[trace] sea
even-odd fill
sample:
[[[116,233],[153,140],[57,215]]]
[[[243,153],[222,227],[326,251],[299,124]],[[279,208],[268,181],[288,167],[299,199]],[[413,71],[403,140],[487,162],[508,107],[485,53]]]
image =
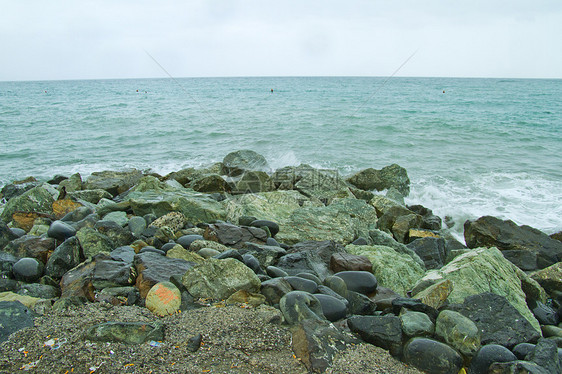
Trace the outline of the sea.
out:
[[[531,226],[550,234],[562,230],[562,80],[381,77],[258,77],[236,78],[169,78],[156,79],[42,81],[0,82],[0,186],[30,176],[45,180],[57,174],[68,175],[78,172],[84,177],[95,171],[133,168],[165,174],[187,167],[202,167],[221,160],[229,152],[241,149],[251,149],[265,156],[273,169],[304,163],[320,168],[336,169],[343,178],[364,168],[380,168],[395,163],[406,168],[412,184],[406,204],[422,204],[441,217],[451,217],[453,234],[462,240],[463,223],[487,214]]]

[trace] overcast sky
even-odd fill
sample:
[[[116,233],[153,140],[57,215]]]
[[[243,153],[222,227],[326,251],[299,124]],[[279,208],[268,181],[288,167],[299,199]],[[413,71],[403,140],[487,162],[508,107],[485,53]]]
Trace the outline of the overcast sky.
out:
[[[562,78],[562,0],[457,0],[409,1],[303,0],[183,0],[94,0],[71,1],[53,0],[0,0],[0,80],[80,79],[166,77],[165,73],[145,52],[149,52],[173,77],[227,76],[389,76],[416,51],[415,55],[398,71],[398,76]]]

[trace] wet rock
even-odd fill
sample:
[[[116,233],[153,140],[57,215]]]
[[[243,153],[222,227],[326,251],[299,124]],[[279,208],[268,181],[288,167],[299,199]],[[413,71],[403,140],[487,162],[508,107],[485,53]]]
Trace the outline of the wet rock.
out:
[[[345,249],[338,244],[332,241],[324,241],[320,242],[314,241],[307,241],[298,243],[291,247],[288,254],[280,258],[276,266],[287,272],[289,275],[295,275],[302,272],[308,272],[313,274],[322,279],[326,278],[331,273],[328,267],[331,256],[333,253],[341,252]]]
[[[323,314],[327,320],[333,322],[337,321],[346,317],[347,312],[347,308],[346,304],[339,299],[333,296],[322,294],[313,294],[321,304]]]
[[[436,309],[422,303],[420,299],[406,298],[400,297],[392,300],[392,312],[396,315],[400,314],[403,309],[420,312],[424,313],[429,316],[432,321],[435,321],[439,313]]]
[[[377,307],[376,303],[364,294],[352,291],[348,291],[345,298],[348,302],[348,309],[350,314],[357,315],[373,315],[375,312]]]
[[[287,277],[288,275],[288,273],[287,273],[281,269],[274,266],[267,266],[266,269],[266,274],[273,278],[283,277]]]
[[[105,255],[96,256],[95,263],[91,277],[91,283],[94,289],[99,290],[110,287],[129,286],[135,283],[136,273],[130,263],[112,260],[109,256]]]
[[[528,342],[531,343],[536,342],[540,335],[539,331],[513,307],[505,297],[491,293],[485,293],[467,297],[463,304],[458,304],[450,305],[448,309],[456,311],[467,317],[474,322],[480,331],[482,344],[498,344],[506,347],[511,348],[520,343]]]
[[[0,193],[7,201],[18,196],[19,196],[33,188],[38,186],[41,184],[33,177],[27,177],[26,179],[22,180],[15,181],[11,183],[6,185],[1,189]]]
[[[292,286],[290,284],[286,279],[282,278],[274,278],[266,281],[261,282],[261,293],[266,297],[266,301],[271,305],[279,304],[282,297],[293,290]]]
[[[151,340],[158,341],[164,341],[164,325],[155,323],[131,322],[106,322],[90,327],[87,331],[85,337],[89,340],[109,342],[120,342],[128,344],[140,344]]]
[[[382,191],[394,187],[404,196],[408,196],[410,182],[405,169],[396,164],[393,164],[380,170],[377,170],[372,168],[364,169],[346,180],[358,188],[365,190],[373,190]]]
[[[561,363],[559,359],[558,348],[555,342],[549,339],[540,338],[534,349],[526,359],[537,364],[541,366],[545,369],[550,373],[555,373],[560,374],[562,371]]]
[[[9,199],[0,215],[0,219],[6,222],[10,222],[12,219],[12,215],[17,212],[28,213],[40,213],[50,215],[52,215],[52,205],[55,200],[49,191],[40,185],[29,190],[18,196]]]
[[[147,309],[149,309],[155,315],[162,317],[176,313],[179,309],[181,304],[181,292],[172,282],[160,282],[152,287],[147,294],[145,304]]]
[[[85,227],[79,230],[76,235],[78,239],[83,250],[84,257],[87,258],[94,256],[100,253],[110,253],[116,246],[112,240],[107,236],[99,232],[92,228]]]
[[[545,326],[541,326],[542,334],[543,332],[544,337],[561,337],[562,339],[562,328],[560,327],[549,325],[543,325]]]
[[[84,298],[92,302],[95,300],[95,290],[91,282],[95,266],[95,259],[89,259],[64,274],[60,282],[61,288],[61,298],[66,298],[75,297]]]
[[[438,338],[457,350],[465,357],[472,357],[480,348],[480,332],[477,326],[471,320],[459,313],[454,311],[444,310],[438,315],[435,326],[435,333]]]
[[[22,284],[20,289],[16,292],[19,294],[45,300],[50,299],[54,299],[60,297],[60,289],[51,285],[42,284],[36,283],[30,283],[28,284]]]
[[[521,360],[525,360],[525,359],[529,353],[530,354],[535,348],[535,344],[525,343],[521,343],[517,345],[512,349],[513,354],[515,354],[516,358],[516,359]],[[500,346],[497,347],[501,347],[506,350],[508,350],[504,347]],[[494,361],[497,362],[499,361]]]
[[[134,260],[134,265],[137,271],[136,287],[140,290],[141,297],[145,298],[149,290],[156,284],[160,282],[169,281],[172,276],[182,276],[190,269],[194,266],[194,264],[181,259],[176,259],[149,252],[136,254]]]
[[[289,277],[285,277],[285,279],[291,286],[294,290],[302,291],[307,292],[312,294],[316,292],[318,284],[313,281],[299,277],[295,276],[287,276]]]
[[[232,192],[237,194],[244,193],[254,193],[274,191],[275,187],[268,174],[262,171],[244,171],[242,175],[234,182],[233,190]]]
[[[111,212],[104,215],[103,217],[103,221],[110,221],[115,223],[121,227],[123,227],[127,225],[128,221],[128,217],[126,212],[122,211],[114,211],[116,212]]]
[[[6,341],[11,334],[21,329],[34,326],[34,313],[21,303],[17,301],[0,301],[0,343]]]
[[[327,276],[324,281],[324,285],[325,285],[341,296],[345,298],[347,296],[348,292],[347,285],[343,279],[339,277],[333,276]]]
[[[389,247],[395,250],[396,252],[407,255],[412,258],[415,262],[423,268],[425,268],[424,262],[421,259],[415,252],[402,243],[399,243],[389,234],[380,230],[375,229],[368,232],[372,245],[377,246],[377,245]]]
[[[102,189],[110,193],[111,195],[116,196],[128,190],[136,184],[142,178],[142,172],[135,169],[127,171],[105,171],[92,173],[86,180],[84,184],[84,189],[88,190],[95,189]]]
[[[558,262],[562,261],[562,242],[553,239],[540,231],[528,226],[519,226],[510,220],[503,221],[497,218],[489,216],[484,216],[475,221],[467,221],[465,224],[465,238],[468,248],[475,248],[481,246],[496,247],[502,251],[510,250],[515,251],[526,251],[533,255],[536,255],[536,263],[522,262],[515,261],[514,264],[519,267],[526,270],[535,269],[542,269]],[[510,260],[515,260],[520,257],[510,257]],[[523,260],[527,257],[521,257]]]
[[[449,346],[443,343],[427,338],[413,338],[404,346],[403,361],[408,364],[412,365],[428,373],[437,374],[456,374],[461,370],[463,361],[459,353]]]
[[[89,203],[94,204],[98,204],[101,200],[106,199],[112,199],[112,194],[107,191],[103,189],[87,189],[85,190],[75,191],[67,193],[66,197],[75,200]]]
[[[433,284],[422,291],[415,294],[416,298],[420,299],[423,303],[436,309],[440,308],[445,304],[451,293],[453,289],[453,283],[450,279],[445,279]]]
[[[285,319],[288,324],[294,324],[308,319],[317,320],[325,320],[320,302],[316,297],[309,293],[301,291],[291,291],[283,296],[280,300],[279,305],[281,311]]]
[[[264,157],[256,152],[251,150],[239,150],[228,154],[224,157],[223,162],[224,168],[228,175],[232,176],[241,175],[245,170],[262,171],[269,171],[269,165]]]
[[[44,270],[44,266],[41,262],[34,258],[25,257],[19,260],[13,265],[12,271],[15,279],[20,281],[27,282],[35,282],[39,280],[43,274]]]
[[[264,244],[267,238],[267,235],[265,231],[259,228],[251,227],[241,227],[226,223],[216,223],[208,226],[203,236],[207,240],[211,240],[230,247],[239,248],[243,248],[246,242]]]
[[[294,188],[307,197],[317,199],[321,201],[325,204],[329,204],[337,198],[355,198],[349,187],[340,176],[337,170],[319,169],[312,168],[305,172],[303,169],[299,180],[295,183]]]
[[[538,320],[541,325],[557,325],[559,322],[559,317],[554,309],[538,301],[533,300],[529,300],[528,305],[536,319]]]
[[[18,258],[9,253],[4,252],[0,252],[0,279],[5,279],[11,276],[12,272],[13,265],[18,261]]]
[[[45,273],[52,278],[59,279],[68,271],[76,266],[85,259],[77,237],[74,236],[69,238],[56,248],[49,258],[45,268]]]
[[[392,355],[397,355],[401,352],[402,338],[402,332],[400,319],[398,317],[390,315],[383,316],[353,316],[346,320],[351,331],[357,334],[365,341],[379,347],[389,350]]]
[[[209,193],[223,193],[230,192],[231,188],[225,179],[218,174],[207,174],[209,175],[204,175],[193,180],[189,183],[189,187],[196,191],[200,192]]]
[[[368,295],[375,293],[377,288],[377,280],[375,276],[371,273],[367,271],[344,271],[334,274],[334,275],[343,279],[346,284],[348,290]]]
[[[67,192],[72,192],[82,190],[83,186],[83,182],[80,173],[76,173],[67,178],[66,178],[58,183],[54,183],[59,185],[58,186],[59,191],[63,190]]]
[[[425,313],[412,311],[407,311],[399,316],[403,333],[405,335],[408,337],[422,337],[420,336],[430,337],[434,335],[435,329],[435,324],[431,320]]]
[[[255,273],[240,261],[229,258],[224,260],[210,259],[190,269],[183,275],[182,280],[183,284],[192,296],[197,297],[217,299],[226,299],[235,292],[241,290],[245,290],[251,292],[259,292],[261,283]]]
[[[367,256],[363,256],[355,255],[348,253],[341,252],[343,253],[336,253],[332,254],[330,261],[330,269],[335,273],[343,271],[365,271],[370,272],[372,269],[372,264]]]
[[[389,247],[376,245],[372,246],[361,246],[347,245],[345,251],[357,255],[367,256],[373,265],[372,272],[376,278],[380,286],[387,287],[402,295],[406,294],[425,273],[424,269],[408,255],[401,254]]]
[[[521,281],[511,263],[503,257],[500,251],[494,248],[479,248],[459,256],[441,269],[428,271],[415,287],[413,293],[416,298],[418,292],[432,284],[448,279],[453,282],[453,288],[447,299],[451,303],[462,303],[469,296],[480,293],[491,292],[506,297],[511,305],[538,331],[540,326],[527,306],[526,296],[521,287]],[[429,284],[425,283],[430,280]]]
[[[423,237],[415,240],[407,245],[407,247],[413,250],[424,262],[426,269],[438,269],[445,265],[448,254],[446,250],[445,241],[443,238],[431,237]]]
[[[51,223],[51,224],[47,233],[48,236],[59,240],[63,241],[75,235],[76,235],[76,229],[70,225],[62,221],[58,220]]]
[[[55,239],[51,238],[38,237],[30,235],[26,235],[22,237],[14,240],[4,247],[3,251],[11,254],[19,258],[28,257],[35,258],[46,264],[49,255],[55,248]]]
[[[261,267],[265,268],[269,267],[274,264],[277,264],[278,261],[282,256],[287,254],[287,251],[279,246],[261,245],[253,243],[246,243],[246,248],[249,252],[245,252],[255,257],[258,261]]]
[[[128,246],[122,246],[117,248],[110,252],[110,254],[109,254],[112,259],[116,261],[120,261],[129,264],[133,264],[134,259],[135,255],[135,251],[132,247]]]

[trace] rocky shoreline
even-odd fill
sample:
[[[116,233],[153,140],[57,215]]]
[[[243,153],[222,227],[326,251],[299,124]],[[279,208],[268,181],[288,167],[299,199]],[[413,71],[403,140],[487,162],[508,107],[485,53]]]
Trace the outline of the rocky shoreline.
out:
[[[465,222],[465,245],[451,237],[441,219],[425,207],[404,205],[410,183],[406,170],[397,165],[363,170],[345,179],[333,170],[315,169],[307,165],[270,170],[266,159],[253,151],[244,150],[230,153],[221,162],[204,169],[185,169],[163,176],[137,170],[96,172],[84,179],[78,173],[68,177],[57,176],[44,184],[31,178],[6,185],[1,190],[0,243],[0,372],[136,372],[173,373],[187,372],[278,373],[322,372],[333,373],[460,373],[562,373],[562,245],[560,233],[549,236],[535,229],[490,217]]]

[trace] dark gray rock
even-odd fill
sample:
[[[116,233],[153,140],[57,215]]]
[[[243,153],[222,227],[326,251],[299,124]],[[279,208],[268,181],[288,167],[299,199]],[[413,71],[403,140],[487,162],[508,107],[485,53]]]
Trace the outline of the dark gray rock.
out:
[[[114,196],[116,196],[128,190],[136,184],[142,178],[142,172],[135,169],[128,171],[110,171],[94,172],[89,176],[84,184],[84,189],[88,190],[99,189],[105,190]]]
[[[394,187],[404,196],[408,196],[410,188],[409,186],[410,182],[407,173],[405,169],[396,164],[393,164],[380,170],[378,170],[371,168],[365,169],[348,178],[347,181],[358,188],[369,191],[372,190],[382,191]]]
[[[11,241],[17,238],[19,237],[11,230],[8,227],[4,221],[0,220],[0,250],[1,250]]]
[[[322,280],[331,274],[329,267],[330,260],[333,253],[346,252],[343,247],[333,241],[306,241],[295,244],[291,247],[288,254],[280,258],[276,266],[284,270],[291,275],[295,275],[302,272],[312,273]]]
[[[114,342],[120,342],[128,344],[140,344],[151,340],[158,341],[164,341],[164,325],[156,323],[130,322],[106,322],[90,327],[86,333],[86,339],[95,341]]]
[[[276,223],[272,221],[264,220],[255,220],[250,223],[250,227],[251,226],[259,228],[265,227],[264,226],[268,228],[270,232],[272,237],[274,237],[279,231],[279,225]]]
[[[68,271],[76,266],[85,259],[77,237],[74,236],[69,238],[56,248],[49,258],[46,265],[45,270],[46,275],[56,279],[60,279]]]
[[[505,297],[490,293],[485,293],[467,297],[463,304],[451,304],[448,309],[457,311],[472,320],[477,326],[481,332],[481,342],[483,345],[492,344],[498,344],[506,347],[510,349],[520,343],[533,343],[537,341],[540,335],[524,317],[509,303]]]
[[[0,292],[17,292],[21,287],[21,283],[13,279],[5,278],[0,278]]]
[[[295,324],[304,320],[310,319],[317,320],[324,320],[325,318],[323,314],[322,307],[319,301],[316,297],[309,293],[301,291],[291,291],[283,296],[280,300],[279,305],[285,319],[288,324]]]
[[[88,216],[95,213],[93,209],[89,207],[85,206],[82,206],[68,213],[61,218],[61,221],[66,222],[77,222],[82,220]]]
[[[130,245],[135,239],[131,232],[113,221],[98,221],[94,227],[98,232],[106,236],[113,242],[116,247]]]
[[[517,345],[512,349],[513,354],[517,357],[518,360],[525,360],[528,354],[529,355],[535,348],[535,344],[525,343],[521,343]],[[503,347],[501,347],[505,349],[507,348]]]
[[[63,241],[71,237],[76,235],[76,229],[70,225],[61,220],[57,220],[52,222],[47,233],[48,236],[57,239]]]
[[[20,281],[27,282],[35,282],[39,280],[43,274],[44,270],[44,266],[41,262],[34,258],[25,257],[19,260],[13,265],[12,271],[15,279]]]
[[[18,239],[26,234],[25,230],[24,230],[20,228],[13,227],[9,230],[14,234],[15,234]]]
[[[132,216],[129,220],[127,224],[129,229],[133,235],[133,236],[138,237],[139,237],[146,228],[147,227],[146,220],[142,217],[136,216]]]
[[[145,253],[150,252],[155,253],[162,256],[165,256],[165,252],[156,248],[152,246],[146,246],[140,249],[139,253]]]
[[[353,316],[348,319],[347,323],[351,331],[358,334],[363,340],[376,346],[389,350],[392,355],[399,355],[401,351],[402,339],[402,332],[400,319],[398,317],[390,315],[386,315],[384,316]]]
[[[323,283],[322,282],[318,277],[311,273],[305,272],[301,273],[296,274],[297,277],[299,277],[312,281],[318,285]]]
[[[257,244],[253,243],[246,243],[247,253],[253,255],[259,262],[261,267],[266,268],[272,265],[277,264],[279,258],[287,254],[287,251],[279,246],[274,246]]]
[[[12,183],[6,185],[1,189],[0,194],[8,201],[13,198],[19,196],[33,188],[39,186],[40,184],[34,177],[29,177],[24,180],[20,181],[15,181]]]
[[[220,259],[225,259],[230,258],[235,259],[243,263],[244,263],[244,260],[242,256],[238,250],[234,249],[230,249],[225,251],[224,251],[214,256],[213,257],[213,258]]]
[[[135,251],[132,247],[128,246],[123,246],[115,249],[109,254],[112,259],[116,261],[120,261],[125,263],[132,264],[134,260],[135,252]]]
[[[346,271],[363,271],[372,272],[372,264],[367,256],[356,255],[348,253],[335,253],[331,256],[330,265],[330,269],[335,273]]]
[[[560,365],[559,357],[558,352],[558,348],[555,342],[549,339],[541,338],[537,343],[534,350],[532,351],[526,359],[539,365],[546,369],[550,373],[562,374],[562,369]]]
[[[539,301],[530,300],[532,301],[528,301],[528,305],[530,309],[533,313],[535,317],[541,325],[557,325],[559,322],[559,317],[555,310]]]
[[[24,236],[13,240],[4,247],[3,251],[12,254],[18,258],[29,257],[35,258],[39,260],[43,263],[46,263],[50,254],[55,248],[55,239],[51,238],[39,237],[31,235],[26,235]]]
[[[337,293],[330,288],[324,285],[319,285],[317,291],[318,292],[314,295],[320,294],[330,296],[335,298],[342,302],[348,309],[349,305],[349,301],[348,300]]]
[[[413,205],[408,207],[408,209],[422,216],[422,223],[421,228],[431,230],[437,231],[441,229],[442,225],[442,219],[438,216],[434,215],[431,210],[421,205]]]
[[[270,238],[267,239],[266,244],[268,246],[275,246],[279,247],[280,245],[275,239],[270,237]]]
[[[377,304],[364,294],[352,291],[348,291],[345,299],[349,302],[348,309],[350,314],[359,315],[373,315],[377,308]]]
[[[60,297],[60,289],[51,285],[48,285],[36,283],[31,283],[27,284],[22,284],[21,288],[17,292],[18,294],[43,299],[54,299]]]
[[[169,281],[171,276],[178,275],[182,276],[196,264],[180,259],[171,258],[150,252],[136,254],[134,260],[134,265],[137,271],[136,286],[139,290],[142,298],[145,298],[148,292],[155,284],[160,282]]]
[[[13,255],[9,253],[4,252],[0,252],[0,279],[4,277],[11,277],[12,273],[13,266],[18,260],[18,258]]]
[[[261,293],[266,297],[266,301],[271,305],[279,304],[281,298],[286,294],[294,290],[293,289],[289,282],[283,278],[279,277],[268,280],[261,282]]]
[[[254,273],[259,274],[264,274],[263,270],[261,267],[260,263],[257,259],[257,258],[250,254],[245,254],[242,256],[244,264],[254,271]]]
[[[317,291],[317,283],[311,280],[300,277],[294,276],[289,276],[284,278],[291,286],[294,290],[302,291],[307,292],[313,294]]]
[[[27,327],[34,327],[34,313],[18,301],[0,301],[0,342],[6,341],[12,333]]]
[[[251,170],[252,171],[269,171],[269,165],[264,157],[256,152],[251,150],[239,150],[228,154],[224,157],[223,162],[224,168],[227,174],[231,176],[236,176],[241,174],[245,171]]]
[[[469,248],[473,248],[485,246],[489,247],[494,246],[502,251],[509,250],[523,250],[536,254],[536,268],[541,269],[562,261],[562,242],[551,238],[544,233],[528,226],[518,226],[514,222],[507,220],[503,221],[497,218],[489,216],[485,216],[473,221],[466,221],[464,227],[464,232],[466,243]],[[531,268],[534,264],[515,264],[520,267]]]
[[[83,228],[93,228],[94,226],[100,218],[97,214],[93,213],[88,215],[82,219],[74,223],[72,223],[72,226],[78,231],[82,229]]]
[[[446,263],[447,256],[448,254],[446,250],[445,241],[443,238],[429,237],[423,237],[415,240],[407,245],[407,247],[413,250],[423,261],[427,270],[442,268],[441,267]]]
[[[235,248],[243,248],[246,246],[246,242],[264,244],[268,237],[266,232],[260,228],[243,226],[241,227],[227,223],[217,223],[208,225],[203,236],[207,240],[216,241],[224,245]]]
[[[369,243],[366,238],[360,237],[356,239],[350,244],[357,245],[368,245]]]
[[[495,363],[491,364],[489,369],[488,374],[510,374],[514,373],[537,374],[557,374],[551,372],[539,365],[533,362],[525,361],[511,361],[513,362],[501,363]]]
[[[192,243],[197,240],[204,240],[203,236],[199,235],[192,234],[188,235],[184,235],[177,239],[175,243],[182,245],[185,249],[189,249],[189,248],[191,244]]]
[[[333,322],[337,321],[346,317],[347,312],[347,308],[345,303],[335,297],[323,294],[313,294],[317,298],[321,305],[322,309],[324,315],[327,320]]]
[[[400,297],[392,300],[392,310],[395,315],[398,315],[403,308],[413,311],[421,312],[427,314],[433,322],[435,322],[439,313],[436,309],[432,307],[422,303],[421,300],[417,299],[406,298]]]
[[[89,258],[94,256],[100,253],[110,253],[116,246],[112,240],[107,236],[103,234],[92,228],[84,227],[78,231],[76,235],[83,250],[83,254],[85,258]]]
[[[368,295],[375,293],[378,285],[376,277],[370,272],[364,271],[345,271],[334,274],[339,278],[343,279],[346,284],[348,291],[352,291]]]
[[[333,276],[328,276],[324,281],[324,285],[325,285],[344,298],[347,297],[348,292],[347,285],[343,279],[339,277]]]
[[[200,333],[194,336],[189,339],[188,340],[186,347],[190,352],[196,352],[201,346],[202,340],[202,336]]]
[[[281,269],[274,266],[267,266],[266,269],[266,274],[273,278],[283,277],[287,277],[288,275],[286,272]]]
[[[399,317],[401,321],[403,334],[409,337],[430,337],[434,335],[435,329],[435,325],[428,316],[424,313],[412,311],[408,311],[401,314]]]
[[[456,374],[461,370],[463,362],[461,355],[452,348],[445,344],[428,338],[413,338],[404,346],[403,361],[418,368],[423,371],[433,374]]]
[[[131,264],[119,261],[111,260],[109,257],[105,258],[96,259],[95,265],[91,279],[92,286],[97,290],[101,290],[110,287],[130,286],[135,283],[136,277],[135,271]]]

